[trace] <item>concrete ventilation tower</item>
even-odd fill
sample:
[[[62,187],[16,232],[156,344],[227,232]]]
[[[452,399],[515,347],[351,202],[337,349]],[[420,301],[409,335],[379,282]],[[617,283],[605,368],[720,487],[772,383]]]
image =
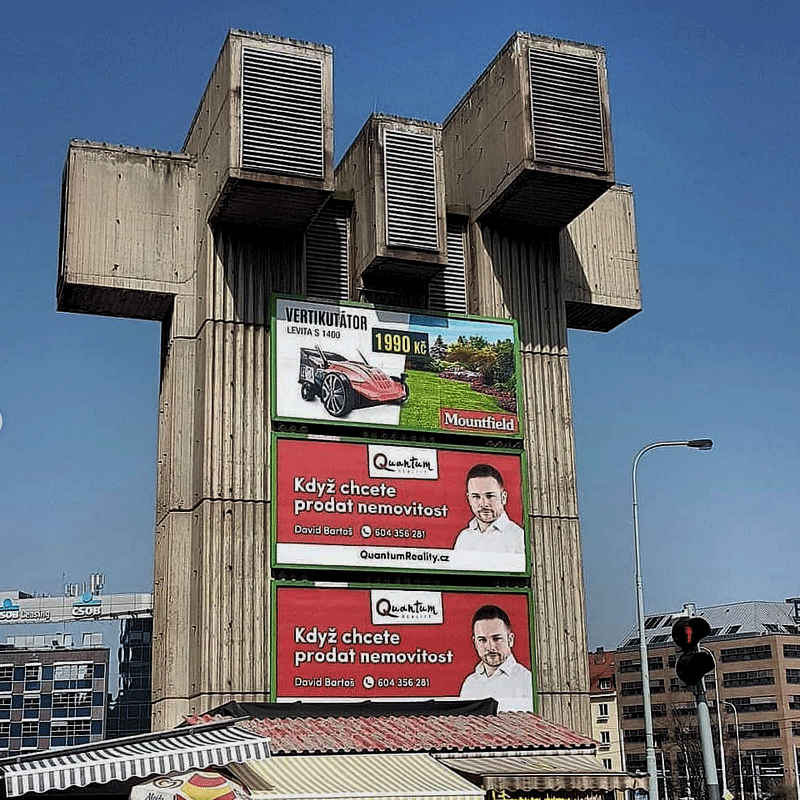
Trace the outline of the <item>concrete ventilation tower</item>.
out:
[[[236,30],[229,32],[180,154],[72,141],[64,170],[58,286],[59,310],[160,320],[162,327],[153,639],[153,728],[171,728],[185,712],[201,712],[229,699],[264,700],[274,697],[273,585],[276,579],[363,580],[363,573],[276,569],[273,555],[272,433],[293,426],[275,422],[272,394],[297,390],[297,374],[275,376],[270,343],[270,304],[275,293],[335,303],[353,301],[414,310],[515,320],[518,333],[518,439],[502,446],[526,452],[525,522],[530,568],[523,576],[459,576],[478,593],[505,584],[530,597],[535,708],[549,719],[589,733],[589,708],[583,580],[576,490],[566,329],[610,330],[640,309],[632,192],[614,183],[604,50],[525,34],[514,35],[441,125],[380,114],[371,116],[334,172],[331,48]],[[497,437],[428,431],[396,433],[399,443],[423,435],[428,446],[497,447]],[[295,424],[296,432],[342,434],[333,420]],[[348,428],[351,437],[374,438],[383,434],[365,425]],[[424,579],[435,587],[449,581],[431,572]]]

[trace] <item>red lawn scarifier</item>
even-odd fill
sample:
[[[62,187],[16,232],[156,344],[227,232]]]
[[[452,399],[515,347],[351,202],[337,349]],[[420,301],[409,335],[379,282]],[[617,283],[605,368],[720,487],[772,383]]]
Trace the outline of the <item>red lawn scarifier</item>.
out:
[[[387,403],[402,404],[408,399],[409,393],[405,372],[399,376],[388,376],[381,370],[370,365],[359,350],[360,361],[351,361],[338,354],[321,350],[318,346],[314,348],[301,348],[299,380],[302,399],[312,402],[318,395],[326,412],[335,417],[346,417],[353,408],[378,405]]]

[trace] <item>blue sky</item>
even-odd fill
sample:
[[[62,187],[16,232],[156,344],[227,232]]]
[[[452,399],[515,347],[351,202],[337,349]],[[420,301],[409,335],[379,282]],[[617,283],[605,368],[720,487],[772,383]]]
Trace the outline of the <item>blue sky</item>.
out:
[[[297,0],[265,3],[34,3],[6,5],[0,52],[3,157],[0,161],[0,227],[3,242],[0,299],[0,518],[0,587],[59,592],[63,578],[81,581],[93,570],[106,573],[106,591],[138,591],[152,585],[159,331],[155,323],[55,313],[60,179],[70,138],[178,151],[228,28],[235,27],[328,44],[334,47],[336,153],[340,157],[372,110],[441,122],[513,32],[521,30],[602,45],[607,49],[617,179],[635,190],[644,311],[610,334],[570,333],[574,419],[591,646],[614,646],[635,622],[630,482],[630,464],[637,450],[653,440],[711,437],[716,445],[709,453],[676,448],[648,453],[639,466],[639,492],[646,607],[651,611],[745,599],[780,599],[800,593],[797,540],[800,371],[798,367],[799,162],[797,142],[800,10],[790,3],[504,2],[337,2]]]

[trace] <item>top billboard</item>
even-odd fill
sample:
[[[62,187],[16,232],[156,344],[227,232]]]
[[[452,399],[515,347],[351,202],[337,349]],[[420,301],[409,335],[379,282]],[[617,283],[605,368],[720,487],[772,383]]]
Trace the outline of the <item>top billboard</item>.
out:
[[[297,298],[275,297],[272,321],[273,374],[272,395],[274,417],[281,420],[330,422],[419,431],[443,431],[511,437],[520,437],[517,386],[519,368],[516,329],[514,321],[464,317],[449,317],[388,310],[353,304],[316,302]]]

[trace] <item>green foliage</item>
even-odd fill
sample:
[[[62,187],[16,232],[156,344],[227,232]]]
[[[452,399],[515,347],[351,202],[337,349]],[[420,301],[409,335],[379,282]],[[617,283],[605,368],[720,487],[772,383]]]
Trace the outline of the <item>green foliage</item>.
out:
[[[400,411],[400,427],[433,430],[439,429],[439,407],[490,412],[502,412],[503,410],[492,397],[473,390],[467,382],[444,380],[431,373],[418,371],[408,371],[409,399]]]
[[[442,356],[446,362],[458,364],[471,371],[478,373],[487,386],[497,385],[508,391],[516,391],[515,358],[514,345],[511,339],[499,340],[493,346],[482,336],[472,336],[467,339],[462,336],[446,347],[446,353]]]

